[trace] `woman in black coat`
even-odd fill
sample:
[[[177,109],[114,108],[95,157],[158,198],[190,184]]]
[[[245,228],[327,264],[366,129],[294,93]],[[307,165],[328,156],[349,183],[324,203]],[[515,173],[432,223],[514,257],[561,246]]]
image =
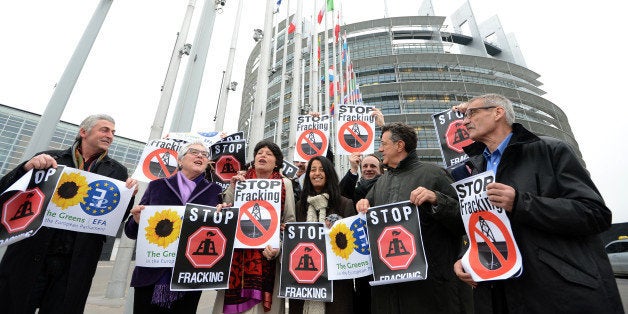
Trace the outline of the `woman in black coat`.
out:
[[[309,161],[306,170],[302,193],[296,209],[296,220],[300,222],[325,222],[329,228],[335,220],[355,215],[357,214],[351,200],[345,197],[341,196],[340,192],[338,176],[331,161],[324,156],[316,156]],[[353,313],[352,293],[353,289],[353,280],[337,280],[333,282],[334,301],[322,304],[312,301],[304,302],[300,300],[290,299],[290,313],[303,313],[303,307],[310,307],[310,312],[314,308],[324,306],[325,313]]]

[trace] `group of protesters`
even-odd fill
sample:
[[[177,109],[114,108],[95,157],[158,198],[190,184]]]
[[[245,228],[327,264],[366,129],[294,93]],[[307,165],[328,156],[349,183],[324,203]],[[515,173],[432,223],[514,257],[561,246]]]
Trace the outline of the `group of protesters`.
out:
[[[410,200],[419,210],[422,239],[429,270],[427,279],[370,287],[368,277],[333,281],[334,302],[288,300],[289,313],[624,313],[619,292],[599,234],[611,226],[611,214],[586,170],[570,146],[559,140],[534,134],[516,121],[512,102],[501,94],[480,95],[452,108],[464,115],[463,123],[474,143],[464,148],[469,158],[450,170],[420,160],[416,150],[418,139],[415,129],[399,121],[384,125],[380,110],[373,111],[381,129],[381,139],[377,155],[353,155],[349,157],[350,168],[341,179],[335,170],[332,156],[315,156],[306,163],[296,162],[297,174],[293,181],[282,176],[283,155],[278,145],[266,140],[256,143],[250,168],[232,178],[226,192],[206,179],[210,153],[202,142],[193,142],[183,146],[178,156],[179,171],[173,176],[152,181],[138,205],[127,208],[130,213],[124,232],[131,238],[137,237],[139,218],[145,205],[182,205],[190,202],[219,207],[232,206],[236,182],[248,179],[282,179],[281,202],[281,230],[289,222],[321,222],[329,226],[338,219],[368,212],[370,207]],[[36,235],[9,246],[0,265],[0,305],[8,313],[83,313],[105,236],[42,227]],[[522,256],[523,272],[516,278],[475,282],[461,264],[465,227],[460,214],[458,196],[451,183],[489,170],[495,172],[495,181],[485,186],[489,201],[506,211]],[[262,249],[236,249],[233,256],[228,289],[219,292],[213,306],[213,313],[284,313],[286,302],[278,297],[280,249],[268,246]],[[138,182],[128,177],[126,168],[106,155],[115,131],[114,119],[105,115],[93,115],[83,121],[74,145],[66,150],[42,152],[17,167],[0,181],[0,189],[4,190],[29,170],[65,165],[126,181],[128,187],[136,186]],[[172,269],[136,267],[130,284],[135,288],[134,313],[196,313],[201,291],[178,292],[168,289]]]

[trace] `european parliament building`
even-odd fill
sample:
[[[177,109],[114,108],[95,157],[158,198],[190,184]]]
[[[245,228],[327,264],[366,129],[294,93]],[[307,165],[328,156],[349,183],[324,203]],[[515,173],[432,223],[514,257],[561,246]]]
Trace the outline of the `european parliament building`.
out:
[[[364,104],[375,106],[383,111],[387,123],[398,121],[414,126],[418,134],[418,154],[422,160],[444,165],[431,115],[448,109],[475,96],[488,93],[497,93],[507,96],[514,104],[517,122],[539,135],[547,135],[566,141],[581,155],[566,115],[559,107],[542,97],[546,93],[540,89],[539,74],[527,68],[523,56],[513,35],[506,35],[497,16],[478,25],[468,1],[450,16],[446,25],[444,16],[435,16],[431,0],[425,0],[417,15],[376,19],[343,25],[340,32],[346,35],[352,63],[362,94]],[[264,138],[272,140],[277,126],[281,127],[281,147],[288,147],[287,136],[290,122],[291,84],[286,84],[285,94],[280,95],[281,70],[270,75],[269,80]],[[250,55],[247,65],[238,128],[246,132],[254,98],[260,47],[259,42]],[[283,49],[288,49],[286,70],[289,74],[292,70],[293,50],[292,40],[284,45],[285,20],[278,24],[277,65],[282,63]],[[302,93],[305,105],[309,103],[309,87],[310,55],[304,38],[302,55],[305,60],[305,85]],[[284,115],[278,124],[278,108],[280,96],[285,99]],[[380,134],[375,133],[377,151]],[[324,69],[319,69],[319,73],[325,73]],[[331,42],[327,46],[331,52]]]

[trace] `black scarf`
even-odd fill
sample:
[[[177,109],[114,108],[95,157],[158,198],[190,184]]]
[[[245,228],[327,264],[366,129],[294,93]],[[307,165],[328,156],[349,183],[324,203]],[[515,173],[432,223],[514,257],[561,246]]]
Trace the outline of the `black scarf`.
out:
[[[358,182],[355,189],[355,194],[354,194],[357,200],[365,198],[366,195],[371,188],[379,178],[382,175],[377,175],[377,176],[371,179],[364,179],[362,176]]]

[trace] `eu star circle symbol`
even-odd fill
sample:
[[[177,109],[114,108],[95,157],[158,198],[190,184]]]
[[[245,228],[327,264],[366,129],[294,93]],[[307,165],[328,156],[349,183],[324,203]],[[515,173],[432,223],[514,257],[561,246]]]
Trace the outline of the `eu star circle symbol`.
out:
[[[359,253],[363,255],[369,255],[370,251],[366,225],[366,221],[360,218],[356,218],[351,224],[350,229],[352,232],[355,239],[355,244],[356,246],[354,250]]]
[[[99,180],[89,183],[90,189],[87,196],[84,201],[80,203],[82,210],[87,214],[93,216],[101,216],[109,213],[117,207],[120,201],[120,192],[116,184],[106,180]]]

